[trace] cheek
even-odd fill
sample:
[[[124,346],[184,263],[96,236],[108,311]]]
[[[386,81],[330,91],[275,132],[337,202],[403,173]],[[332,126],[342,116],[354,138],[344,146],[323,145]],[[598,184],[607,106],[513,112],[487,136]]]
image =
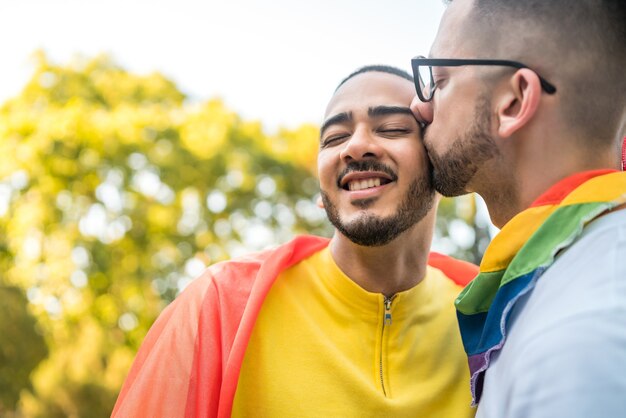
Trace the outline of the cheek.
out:
[[[320,182],[321,189],[327,188],[329,184],[333,183],[336,176],[336,164],[335,160],[337,160],[332,154],[325,150],[321,150],[318,155],[317,162],[318,177]]]
[[[412,175],[412,177],[422,177],[426,176],[429,170],[430,162],[425,151],[416,154],[412,159],[412,164],[408,165],[410,168]]]
[[[424,167],[426,166],[428,158],[425,148],[421,147],[411,152],[406,152],[404,158],[403,164],[408,167],[409,167],[411,171],[417,172],[421,172]]]
[[[473,122],[477,98],[480,94],[475,85],[465,78],[460,78],[457,80],[451,80],[449,84],[442,90],[433,105],[433,125],[431,131],[435,130],[444,137],[430,138],[431,140],[442,141],[447,141],[446,136],[457,136],[463,134]]]
[[[469,103],[464,106],[457,103],[453,103],[448,106],[442,101],[441,105],[435,109],[434,118],[435,122],[426,128],[425,141],[428,145],[430,150],[441,150],[446,148],[467,130],[472,121],[471,107]]]
[[[412,179],[426,175],[429,169],[429,160],[425,148],[421,142],[418,146],[414,145],[410,148],[397,149],[395,153],[396,157],[396,163],[401,171],[404,171],[406,178],[410,178]]]
[[[430,161],[425,148],[423,148],[417,155],[415,160],[416,162],[416,169],[420,169],[421,167],[425,171],[429,168]]]

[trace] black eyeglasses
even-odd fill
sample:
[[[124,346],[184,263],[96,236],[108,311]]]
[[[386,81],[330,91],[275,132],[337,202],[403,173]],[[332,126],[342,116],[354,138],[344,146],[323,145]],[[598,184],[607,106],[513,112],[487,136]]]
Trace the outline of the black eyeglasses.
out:
[[[417,95],[422,102],[427,102],[431,101],[437,86],[433,78],[432,71],[432,67],[445,66],[449,66],[453,67],[471,65],[504,66],[513,67],[519,69],[527,68],[535,72],[539,78],[543,90],[550,95],[556,93],[556,87],[550,83],[529,67],[519,62],[507,60],[483,59],[432,59],[421,56],[419,56],[412,59],[411,61]]]

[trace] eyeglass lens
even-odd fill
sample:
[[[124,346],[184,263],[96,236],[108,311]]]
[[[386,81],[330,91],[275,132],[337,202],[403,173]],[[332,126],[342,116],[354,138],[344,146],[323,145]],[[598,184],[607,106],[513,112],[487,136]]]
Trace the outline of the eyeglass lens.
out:
[[[418,72],[420,83],[421,90],[423,94],[426,99],[430,99],[432,91],[433,84],[432,73],[432,67],[424,65],[418,65]]]

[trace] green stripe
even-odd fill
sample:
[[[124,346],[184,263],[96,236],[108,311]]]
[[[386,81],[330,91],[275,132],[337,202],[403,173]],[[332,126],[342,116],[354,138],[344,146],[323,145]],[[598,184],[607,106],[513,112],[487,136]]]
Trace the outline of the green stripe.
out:
[[[458,311],[466,315],[470,315],[482,312],[487,312],[500,286],[501,279],[504,273],[504,269],[500,271],[481,273],[465,287],[457,298],[455,303]]]
[[[543,266],[549,266],[553,261],[556,255],[560,250],[569,246],[581,234],[584,227],[587,223],[615,204],[611,202],[592,202],[570,205],[561,207],[554,211],[520,249],[506,269],[493,272],[480,273],[460,294],[455,302],[457,310],[462,314],[470,315],[487,312],[500,287]]]
[[[559,251],[571,245],[580,234],[587,223],[612,206],[611,202],[590,202],[561,207],[554,211],[521,248],[510,263],[501,281],[501,287],[518,277],[529,273],[539,267],[550,265]]]

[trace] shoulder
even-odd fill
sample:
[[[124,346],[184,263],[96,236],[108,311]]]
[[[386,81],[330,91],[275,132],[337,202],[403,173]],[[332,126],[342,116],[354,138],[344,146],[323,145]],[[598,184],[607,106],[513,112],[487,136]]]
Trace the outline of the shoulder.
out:
[[[512,333],[496,361],[487,373],[484,390],[485,400],[489,397],[498,404],[498,393],[508,400],[508,411],[503,411],[499,416],[515,417],[554,416],[582,417],[595,416],[621,416],[626,407],[626,397],[619,395],[626,392],[626,376],[618,366],[626,363],[626,309],[619,312],[592,312],[585,315],[572,316],[548,328],[535,324],[535,331],[516,336]],[[533,409],[537,415],[528,414]]]
[[[528,301],[528,315],[532,316],[531,312],[543,313],[543,321],[536,317],[537,321],[549,327],[552,322],[566,321],[571,317],[578,315],[587,315],[592,312],[606,312],[623,310],[626,305],[626,265],[623,261],[626,257],[626,209],[603,216],[587,226],[579,239],[570,247],[559,255],[554,262],[539,279]]]
[[[531,345],[555,337],[555,342],[568,340],[578,335],[583,335],[592,341],[599,340],[590,336],[606,331],[599,323],[609,326],[624,326],[626,336],[626,266],[623,260],[626,256],[626,211],[621,211],[601,217],[589,225],[578,240],[558,256],[553,264],[538,279],[532,291],[522,296],[511,311],[507,341],[508,347]]]
[[[262,285],[270,285],[278,274],[287,268],[326,247],[330,241],[326,238],[306,235],[301,235],[284,244],[262,251],[249,253],[243,256],[211,265],[199,276],[177,297],[181,299],[204,297],[208,292],[216,292],[227,297],[239,294],[249,294],[251,287],[258,283]]]
[[[581,235],[567,251],[573,253],[584,256],[588,259],[595,258],[600,255],[605,259],[618,252],[623,255],[626,251],[626,209],[622,209],[610,212],[595,219],[585,227]]]
[[[622,208],[605,214],[597,218],[586,226],[580,239],[593,236],[613,233],[617,234],[619,241],[623,243],[626,239],[626,237],[623,232],[623,229],[626,228],[626,208]]]
[[[509,339],[515,339],[517,334],[524,335],[520,340],[529,341],[537,336],[544,339],[546,333],[553,335],[562,333],[574,324],[582,330],[584,325],[590,326],[584,333],[598,331],[587,321],[581,319],[597,316],[606,318],[610,322],[626,320],[624,316],[626,312],[626,265],[623,261],[626,256],[626,211],[621,211],[601,217],[590,224],[576,242],[558,255],[554,262],[538,279],[532,291],[520,298],[511,313]]]
[[[443,272],[445,276],[452,280],[456,284],[460,286],[464,286],[474,279],[479,272],[479,268],[474,264],[435,252],[431,252],[429,255],[428,265],[438,269]]]

